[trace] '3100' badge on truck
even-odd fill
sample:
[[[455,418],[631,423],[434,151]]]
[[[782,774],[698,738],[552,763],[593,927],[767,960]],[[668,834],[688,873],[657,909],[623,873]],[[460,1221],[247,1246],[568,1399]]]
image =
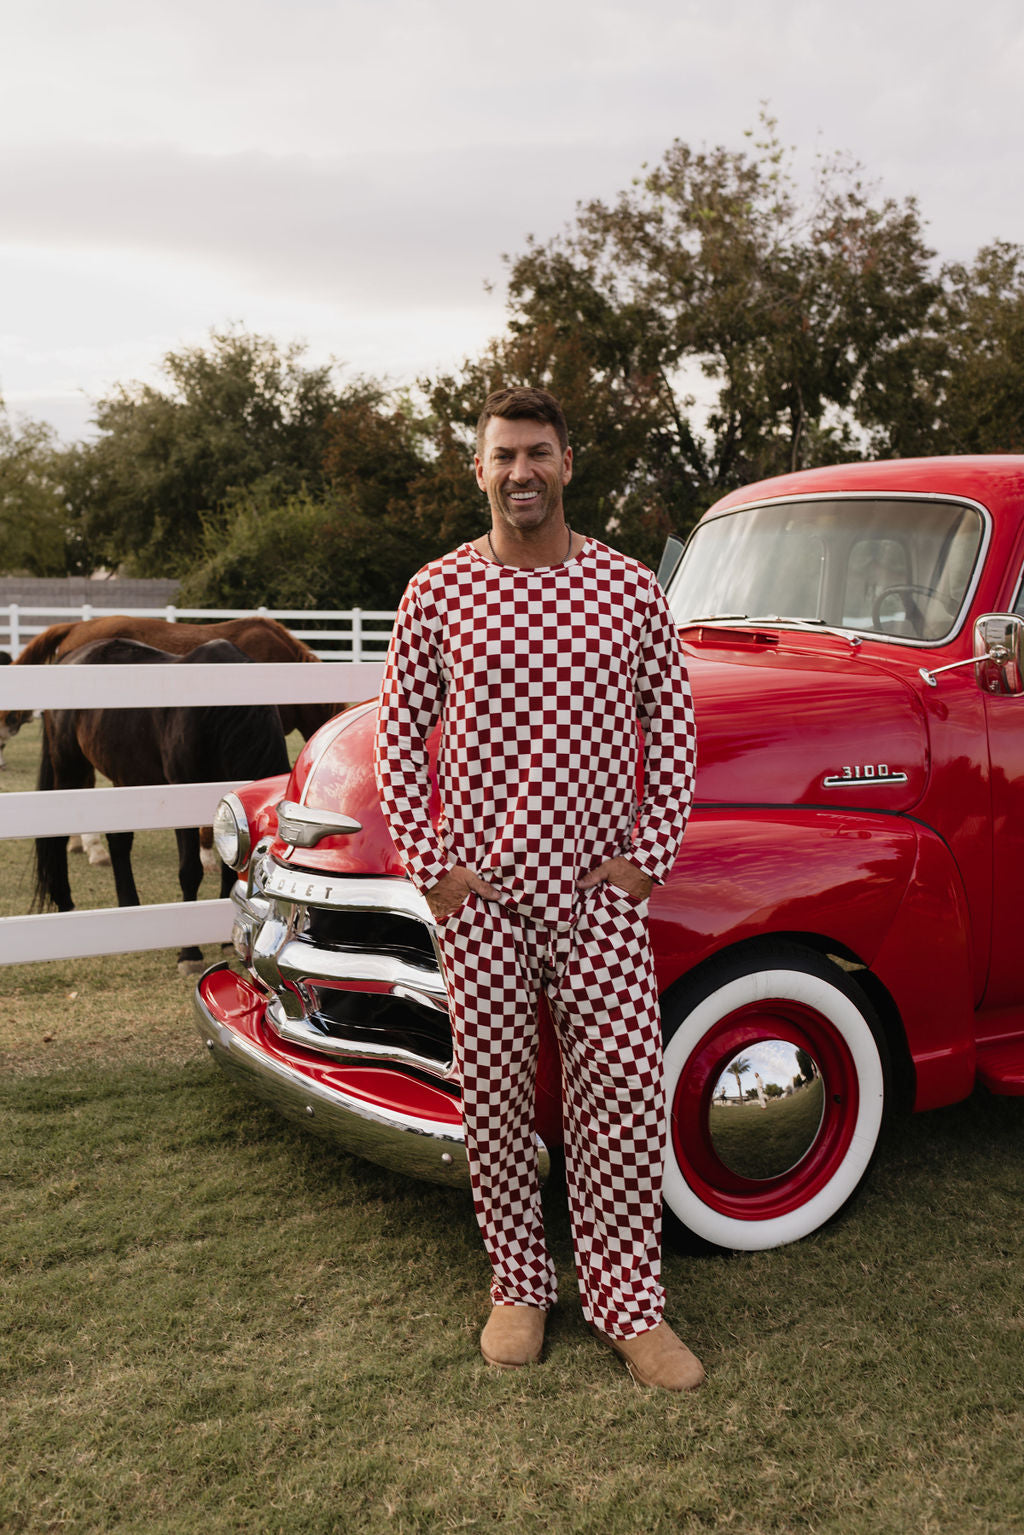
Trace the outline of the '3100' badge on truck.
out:
[[[891,769],[887,763],[876,764],[848,765],[843,767],[841,771],[825,776],[823,780],[823,788],[836,788],[849,786],[854,783],[885,784],[904,784],[909,780],[906,772]]]

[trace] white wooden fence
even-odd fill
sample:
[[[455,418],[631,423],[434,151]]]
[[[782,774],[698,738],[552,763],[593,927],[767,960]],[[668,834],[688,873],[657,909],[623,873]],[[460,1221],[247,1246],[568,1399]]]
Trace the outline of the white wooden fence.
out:
[[[168,666],[0,667],[0,710],[99,707],[146,707],[277,702],[306,703],[353,701],[373,695],[379,688],[383,662],[366,661],[315,666],[277,664]],[[231,902],[219,900],[0,918],[0,965],[226,941],[231,931]],[[0,794],[0,839],[210,824],[220,796],[238,783],[202,784]]]
[[[339,610],[211,609],[180,608],[173,605],[155,608],[90,605],[63,608],[0,604],[0,648],[15,657],[29,640],[53,624],[113,615],[155,618],[170,622],[196,619],[208,622],[255,616],[277,619],[324,660],[359,662],[384,658],[394,619],[394,611],[361,609]]]

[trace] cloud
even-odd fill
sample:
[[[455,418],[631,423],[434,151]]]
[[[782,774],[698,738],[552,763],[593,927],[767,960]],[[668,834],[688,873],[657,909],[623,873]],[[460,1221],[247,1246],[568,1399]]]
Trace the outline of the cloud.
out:
[[[307,155],[274,156],[260,151],[206,156],[172,147],[49,146],[10,150],[0,158],[0,193],[7,242],[70,249],[114,248],[192,257],[223,264],[253,280],[326,299],[349,302],[386,299],[399,306],[460,303],[490,282],[503,282],[501,252],[522,249],[528,230],[548,235],[570,220],[577,192],[586,192],[596,179],[592,157],[582,150],[464,148],[430,153],[374,154],[316,159]],[[625,180],[640,162],[624,147],[609,159]],[[610,170],[608,158],[601,165],[602,181]]]

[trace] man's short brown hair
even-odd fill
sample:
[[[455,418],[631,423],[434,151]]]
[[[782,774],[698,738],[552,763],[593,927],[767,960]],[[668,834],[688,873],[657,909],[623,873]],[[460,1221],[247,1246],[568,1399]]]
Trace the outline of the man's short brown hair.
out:
[[[493,417],[536,420],[552,426],[556,432],[562,453],[566,451],[569,440],[567,424],[560,403],[553,394],[541,388],[522,386],[514,386],[493,391],[486,400],[477,422],[477,455],[482,458],[484,437],[488,421]]]

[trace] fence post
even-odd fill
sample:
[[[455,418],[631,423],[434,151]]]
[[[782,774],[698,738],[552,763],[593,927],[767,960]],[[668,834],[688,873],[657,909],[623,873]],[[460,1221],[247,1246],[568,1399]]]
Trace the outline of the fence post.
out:
[[[351,613],[352,622],[351,629],[351,641],[352,661],[357,662],[362,660],[362,608],[352,608]]]
[[[21,647],[20,642],[19,607],[18,603],[12,603],[9,608],[10,651],[13,659],[17,657]]]
[[[176,606],[173,604],[168,604],[165,609],[165,617],[167,622],[172,624],[177,622],[177,617]]]

